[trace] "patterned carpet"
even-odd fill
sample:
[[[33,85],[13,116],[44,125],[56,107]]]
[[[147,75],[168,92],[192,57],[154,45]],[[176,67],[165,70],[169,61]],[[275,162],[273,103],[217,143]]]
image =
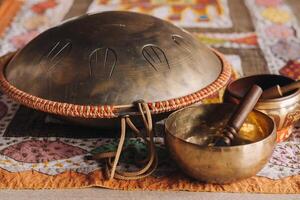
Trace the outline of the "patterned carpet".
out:
[[[157,144],[160,148],[161,162],[157,171],[150,177],[137,181],[121,181],[115,180],[111,182],[105,180],[102,173],[102,164],[86,158],[98,151],[110,147],[116,143],[116,135],[102,130],[71,125],[46,114],[21,106],[9,99],[6,95],[2,94],[0,100],[0,188],[76,188],[96,186],[117,189],[131,190],[135,189],[150,190],[173,190],[206,191],[273,193],[300,193],[300,154],[299,125],[295,127],[294,131],[289,140],[278,144],[270,161],[266,166],[257,176],[231,184],[217,185],[199,183],[187,177],[181,173],[169,158],[163,146],[161,138],[156,139]],[[101,0],[88,1],[38,0],[19,1],[15,0],[2,0],[0,6],[0,16],[4,16],[0,22],[0,56],[20,48],[37,35],[48,28],[57,24],[65,18],[84,13],[112,10],[126,10],[150,14],[170,21],[192,32],[201,42],[222,52],[232,64],[236,72],[241,76],[263,73],[283,74],[296,80],[300,78],[300,45],[298,20],[292,9],[293,1],[273,0],[186,0],[176,1],[166,0],[162,1],[152,0],[147,1]],[[118,167],[129,169],[136,167],[125,162]],[[131,140],[134,145],[140,146],[139,140]],[[113,135],[114,138],[106,138]]]

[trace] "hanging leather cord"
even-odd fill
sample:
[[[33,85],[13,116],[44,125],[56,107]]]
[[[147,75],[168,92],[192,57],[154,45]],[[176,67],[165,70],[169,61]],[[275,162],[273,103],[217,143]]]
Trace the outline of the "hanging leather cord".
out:
[[[149,175],[156,169],[158,161],[154,142],[154,137],[151,113],[147,103],[141,101],[136,104],[142,117],[146,131],[144,135],[134,124],[131,120],[129,116],[125,116],[121,118],[121,131],[120,140],[116,152],[107,152],[101,153],[94,155],[94,159],[105,159],[105,172],[110,181],[114,178],[128,180],[143,178]],[[139,164],[145,164],[140,170],[130,172],[118,170],[117,167],[122,151],[125,151],[129,149],[123,148],[126,134],[126,127],[127,125],[132,129],[136,136],[142,138],[146,144],[148,151],[147,157],[143,160],[137,160],[135,156],[135,162]]]
[[[109,179],[112,180],[114,176],[116,169],[121,153],[124,143],[125,139],[126,131],[126,122],[124,118],[122,118],[121,121],[121,134],[120,139],[117,150],[114,161],[112,167],[111,174]]]

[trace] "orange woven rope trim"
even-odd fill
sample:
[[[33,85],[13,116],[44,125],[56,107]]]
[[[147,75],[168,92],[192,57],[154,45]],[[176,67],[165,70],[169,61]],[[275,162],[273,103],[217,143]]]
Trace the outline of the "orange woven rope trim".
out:
[[[48,100],[37,97],[29,94],[18,89],[9,83],[4,76],[3,72],[5,64],[0,65],[0,85],[5,93],[13,99],[18,102],[26,106],[39,110],[50,113],[61,115],[68,117],[93,118],[111,118],[118,117],[118,109],[115,108],[119,106],[103,105],[79,105],[66,103],[62,103]],[[227,84],[230,79],[231,75],[231,69],[230,65],[224,58],[221,54],[214,50],[212,51],[219,57],[222,62],[223,68],[220,75],[215,81],[205,88],[198,91],[198,92],[178,98],[160,102],[148,103],[151,113],[161,113],[178,109],[192,104],[200,101],[216,92],[222,88]]]
[[[94,118],[112,118],[117,116],[114,113],[114,106],[102,106],[78,105],[74,104],[62,103],[57,102],[43,99],[29,94],[17,89],[8,82],[5,78],[3,73],[4,67],[9,59],[11,58],[13,54],[8,54],[10,55],[5,56],[0,59],[0,71],[1,69],[0,78],[0,84],[3,91],[4,92],[18,102],[29,107],[39,110],[51,113],[60,115],[73,117]]]
[[[6,29],[10,24],[14,18],[24,2],[25,1],[17,0],[5,0],[1,3],[0,8],[0,37],[3,36],[4,33]]]

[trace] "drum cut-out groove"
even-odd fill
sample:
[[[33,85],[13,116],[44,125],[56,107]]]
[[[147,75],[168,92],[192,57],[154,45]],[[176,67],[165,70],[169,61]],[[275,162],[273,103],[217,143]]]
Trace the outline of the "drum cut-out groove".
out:
[[[191,48],[190,50],[191,44],[187,42],[179,35],[173,35],[171,36],[173,41],[179,46],[186,50],[187,51],[191,53]]]
[[[63,58],[69,54],[72,48],[72,45],[70,41],[69,40],[65,40],[63,41],[59,41],[54,45],[46,56],[42,58],[41,63],[42,64],[46,64],[46,66],[49,66],[48,71],[51,71]]]
[[[46,80],[47,90],[50,96],[51,94],[52,88],[52,83],[53,71],[57,65],[57,64],[61,62],[63,58],[65,58],[70,52],[72,48],[72,44],[70,40],[69,39],[65,39],[57,42],[42,56],[40,61],[39,66],[45,69],[46,73]]]
[[[150,44],[149,45],[145,45],[142,50],[142,54],[145,59],[151,66],[155,71],[158,71],[159,67],[159,65],[164,64],[166,65],[168,69],[171,69],[169,62],[165,53],[162,49],[154,45]]]
[[[99,66],[99,62],[100,63],[98,56],[103,52],[104,54],[103,65],[100,65],[104,70],[105,71],[107,71],[109,59],[109,57],[111,57],[112,63],[110,68],[108,72],[108,78],[111,78],[114,72],[116,66],[117,60],[117,55],[115,51],[113,49],[109,48],[96,48],[89,56],[89,74],[91,79],[94,75],[95,67]]]

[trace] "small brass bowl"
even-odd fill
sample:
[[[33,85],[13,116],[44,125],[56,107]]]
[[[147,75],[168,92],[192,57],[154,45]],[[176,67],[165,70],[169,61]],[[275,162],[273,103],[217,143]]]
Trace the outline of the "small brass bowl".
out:
[[[280,98],[270,99],[261,99],[257,104],[255,108],[256,109],[263,112],[269,116],[275,121],[277,129],[277,143],[286,140],[290,135],[292,131],[293,124],[300,119],[300,90],[296,90]],[[224,98],[224,102],[238,103],[241,98],[248,90],[253,84],[257,84],[264,89],[277,85],[282,86],[293,82],[294,80],[284,76],[276,75],[262,74],[264,75],[256,75],[242,78],[232,82],[233,83],[229,84],[225,91]]]
[[[214,127],[223,128],[235,108],[235,104],[203,104],[203,105],[188,107],[171,114],[166,121],[165,126],[165,141],[171,156],[185,173],[190,176],[201,181],[212,183],[227,183],[246,178],[256,175],[268,161],[273,151],[276,141],[276,130],[274,121],[265,114],[259,111],[254,111],[250,113],[239,134],[241,138],[252,141],[252,143],[243,145],[220,147],[214,147],[202,145],[202,139],[191,141],[190,138],[199,136],[201,138],[206,137],[213,131]]]

